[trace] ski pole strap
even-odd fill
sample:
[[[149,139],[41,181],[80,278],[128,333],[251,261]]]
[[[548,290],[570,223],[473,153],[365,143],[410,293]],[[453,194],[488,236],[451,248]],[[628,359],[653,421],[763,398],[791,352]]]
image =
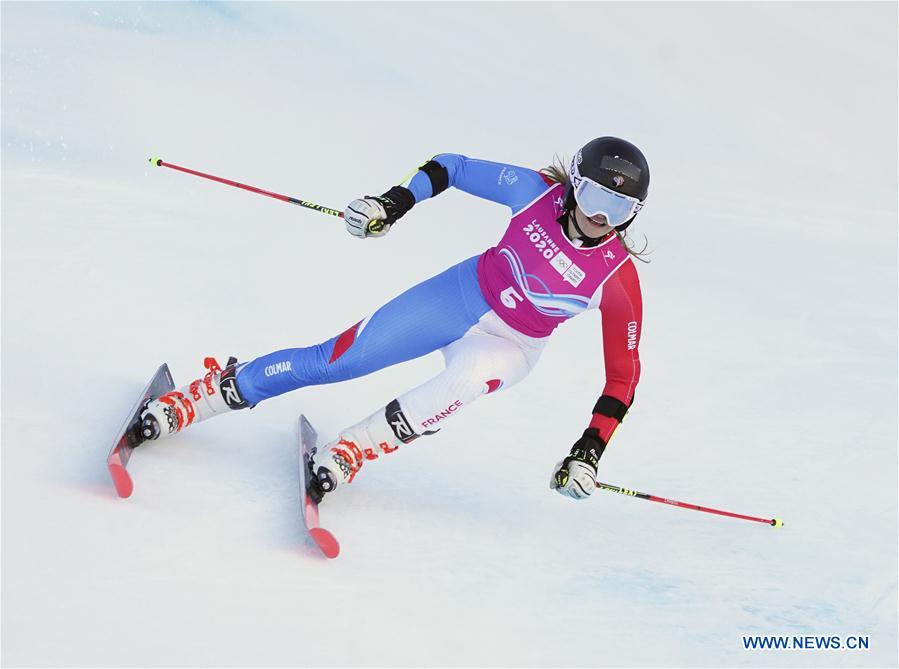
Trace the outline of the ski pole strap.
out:
[[[593,409],[593,413],[615,418],[619,423],[622,422],[630,406],[613,397],[608,395],[602,395],[596,403]]]

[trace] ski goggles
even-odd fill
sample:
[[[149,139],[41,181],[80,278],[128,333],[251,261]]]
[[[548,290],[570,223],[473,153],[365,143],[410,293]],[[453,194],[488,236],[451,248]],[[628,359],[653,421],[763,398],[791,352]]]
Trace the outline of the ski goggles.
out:
[[[604,215],[612,227],[618,227],[624,224],[641,210],[643,204],[639,199],[616,192],[586,177],[575,176],[573,180],[575,181],[574,192],[576,202],[585,215],[590,218],[600,214]]]

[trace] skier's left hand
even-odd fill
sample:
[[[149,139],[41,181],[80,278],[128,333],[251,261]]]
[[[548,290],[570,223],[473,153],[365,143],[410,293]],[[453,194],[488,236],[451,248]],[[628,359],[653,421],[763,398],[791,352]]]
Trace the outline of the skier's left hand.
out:
[[[605,447],[596,429],[588,428],[572,447],[569,455],[555,465],[550,483],[550,488],[575,499],[584,499],[590,496],[596,487],[596,481],[598,462]]]

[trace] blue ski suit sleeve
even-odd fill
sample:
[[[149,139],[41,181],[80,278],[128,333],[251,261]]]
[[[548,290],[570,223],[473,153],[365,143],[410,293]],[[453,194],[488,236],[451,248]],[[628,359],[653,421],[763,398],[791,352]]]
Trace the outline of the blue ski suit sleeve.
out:
[[[538,172],[529,168],[471,158],[458,154],[445,153],[434,156],[433,160],[446,168],[450,186],[479,197],[508,206],[514,214],[531,202],[549,187],[547,183]],[[407,186],[412,191],[417,203],[432,196],[432,186],[427,174],[419,170],[412,178]]]

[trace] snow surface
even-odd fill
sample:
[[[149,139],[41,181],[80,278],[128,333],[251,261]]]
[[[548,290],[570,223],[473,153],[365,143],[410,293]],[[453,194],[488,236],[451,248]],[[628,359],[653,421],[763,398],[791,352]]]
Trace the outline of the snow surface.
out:
[[[2,3],[2,662],[4,666],[546,666],[897,666],[897,8],[896,3],[376,4]],[[549,470],[581,432],[603,381],[597,313],[561,326],[539,366],[523,384],[475,404],[443,431],[375,464],[322,507],[323,522],[343,541],[340,559],[324,561],[301,531],[296,480],[296,417],[305,411],[325,438],[440,370],[438,353],[344,384],[298,391],[136,452],[130,467],[137,487],[129,500],[116,499],[103,462],[124,414],[153,370],[166,360],[180,384],[198,375],[204,355],[254,357],[278,348],[315,343],[341,331],[402,290],[495,243],[508,220],[503,207],[452,191],[417,208],[384,240],[358,242],[333,218],[147,164],[150,155],[339,208],[359,194],[381,192],[429,156],[444,150],[538,167],[601,134],[621,134],[645,149],[653,169],[652,193],[634,231],[649,238],[653,263],[640,268],[646,303],[637,404],[601,464],[602,480],[668,497],[786,521],[782,530],[602,493],[578,503],[548,491]],[[869,651],[743,651],[743,634],[870,634]]]

